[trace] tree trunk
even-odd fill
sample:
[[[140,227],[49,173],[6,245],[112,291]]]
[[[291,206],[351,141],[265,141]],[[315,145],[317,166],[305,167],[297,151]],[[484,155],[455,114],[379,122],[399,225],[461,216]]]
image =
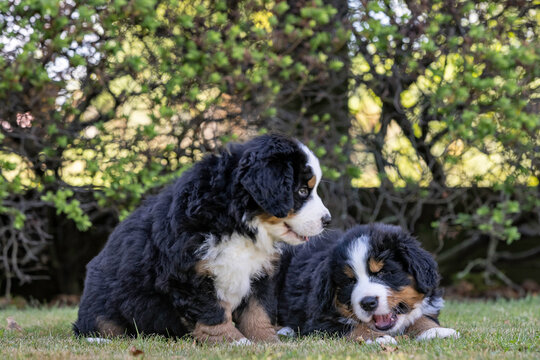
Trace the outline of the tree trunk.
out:
[[[333,217],[332,226],[339,227],[350,225],[354,221],[349,214],[349,208],[354,205],[354,196],[356,192],[352,192],[351,179],[346,170],[350,160],[351,148],[349,134],[351,123],[348,106],[348,96],[350,72],[350,61],[346,43],[328,54],[328,62],[332,60],[340,60],[344,65],[338,70],[327,70],[327,75],[311,74],[315,80],[306,83],[297,91],[299,82],[295,79],[283,84],[277,103],[277,116],[265,122],[271,130],[285,133],[294,136],[304,143],[311,146],[318,156],[322,166],[326,170],[319,188],[321,196]],[[333,6],[338,12],[328,24],[323,26],[321,30],[329,33],[331,38],[335,39],[336,24],[347,24],[348,4],[346,0],[328,0],[324,4]],[[309,42],[305,42],[289,53],[295,62],[306,64],[310,56]],[[288,1],[289,7],[288,13],[296,15],[300,13],[300,9],[307,6],[304,1]],[[315,150],[322,146],[326,153]]]

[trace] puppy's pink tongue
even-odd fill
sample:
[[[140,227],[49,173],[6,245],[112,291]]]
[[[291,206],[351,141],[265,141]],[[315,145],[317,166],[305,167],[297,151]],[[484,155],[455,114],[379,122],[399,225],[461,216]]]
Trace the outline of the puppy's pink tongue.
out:
[[[373,319],[375,323],[375,326],[380,329],[386,329],[392,327],[394,324],[395,320],[392,313],[388,313],[390,314],[380,315],[373,315]]]

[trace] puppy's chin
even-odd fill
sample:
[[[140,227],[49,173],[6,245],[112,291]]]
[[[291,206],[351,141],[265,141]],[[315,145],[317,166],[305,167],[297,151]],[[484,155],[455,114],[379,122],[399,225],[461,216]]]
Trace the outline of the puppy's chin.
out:
[[[291,245],[299,245],[309,241],[309,237],[297,232],[290,226],[284,221],[280,221],[279,223],[271,225],[268,230],[269,234],[273,237],[274,241],[281,241]]]
[[[308,242],[310,237],[317,235],[322,232],[323,228],[322,225],[312,227],[308,229],[303,228],[299,231],[295,221],[295,215],[291,215],[285,218],[278,218],[271,216],[264,215],[258,217],[259,224],[264,228],[273,241],[280,242],[284,242],[291,245],[299,245]]]
[[[290,231],[287,231],[285,234],[279,237],[279,240],[291,245],[299,245],[305,243],[309,241],[309,238],[306,236],[300,236],[297,234]]]

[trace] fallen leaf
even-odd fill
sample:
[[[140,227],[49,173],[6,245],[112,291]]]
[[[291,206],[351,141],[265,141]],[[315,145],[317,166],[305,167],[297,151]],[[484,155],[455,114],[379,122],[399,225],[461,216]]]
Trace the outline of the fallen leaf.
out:
[[[6,318],[7,322],[7,329],[10,330],[15,330],[19,332],[22,332],[23,330],[21,326],[15,321],[13,317],[8,317]]]
[[[363,345],[365,343],[365,339],[361,336],[358,336],[355,340],[358,344]]]
[[[383,352],[394,352],[398,350],[398,346],[390,344],[386,344],[380,343],[381,349],[382,347]]]
[[[136,348],[137,347],[133,346],[129,349],[130,354],[133,356],[138,356],[144,354],[144,351],[141,350]]]

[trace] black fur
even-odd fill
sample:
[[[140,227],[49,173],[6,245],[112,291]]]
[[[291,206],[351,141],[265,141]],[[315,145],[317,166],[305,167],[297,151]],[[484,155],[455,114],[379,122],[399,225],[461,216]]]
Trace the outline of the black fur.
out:
[[[187,171],[173,184],[154,197],[147,200],[114,230],[103,250],[87,266],[87,273],[77,321],[74,325],[76,335],[89,335],[97,332],[96,318],[104,318],[125,329],[125,334],[151,333],[169,336],[181,336],[191,331],[197,321],[211,326],[224,321],[224,311],[219,304],[212,278],[196,273],[194,266],[202,257],[201,245],[211,235],[219,242],[221,238],[234,232],[250,237],[255,241],[256,230],[247,224],[254,216],[265,213],[284,218],[291,209],[301,207],[301,203],[292,195],[305,171],[306,155],[295,140],[276,135],[264,135],[244,144],[233,145],[219,154],[207,156]],[[253,280],[254,293],[265,307],[275,308],[275,298],[268,296],[268,275]]]
[[[370,252],[368,258],[372,257],[378,260],[384,260],[383,271],[377,274],[370,274],[374,280],[394,290],[398,290],[407,285],[411,285],[409,274],[415,279],[415,288],[427,298],[430,303],[440,298],[442,293],[438,290],[439,278],[437,265],[430,254],[420,247],[419,243],[407,233],[397,226],[378,224],[356,226],[345,233],[332,231],[313,239],[309,243],[294,247],[288,247],[282,256],[280,271],[275,277],[276,285],[275,293],[278,300],[277,324],[290,327],[303,335],[317,332],[344,335],[351,331],[354,324],[343,316],[335,306],[334,299],[351,308],[351,295],[356,281],[347,276],[343,271],[349,260],[349,248],[352,243],[365,234],[369,237]],[[428,314],[436,319],[438,313]]]

